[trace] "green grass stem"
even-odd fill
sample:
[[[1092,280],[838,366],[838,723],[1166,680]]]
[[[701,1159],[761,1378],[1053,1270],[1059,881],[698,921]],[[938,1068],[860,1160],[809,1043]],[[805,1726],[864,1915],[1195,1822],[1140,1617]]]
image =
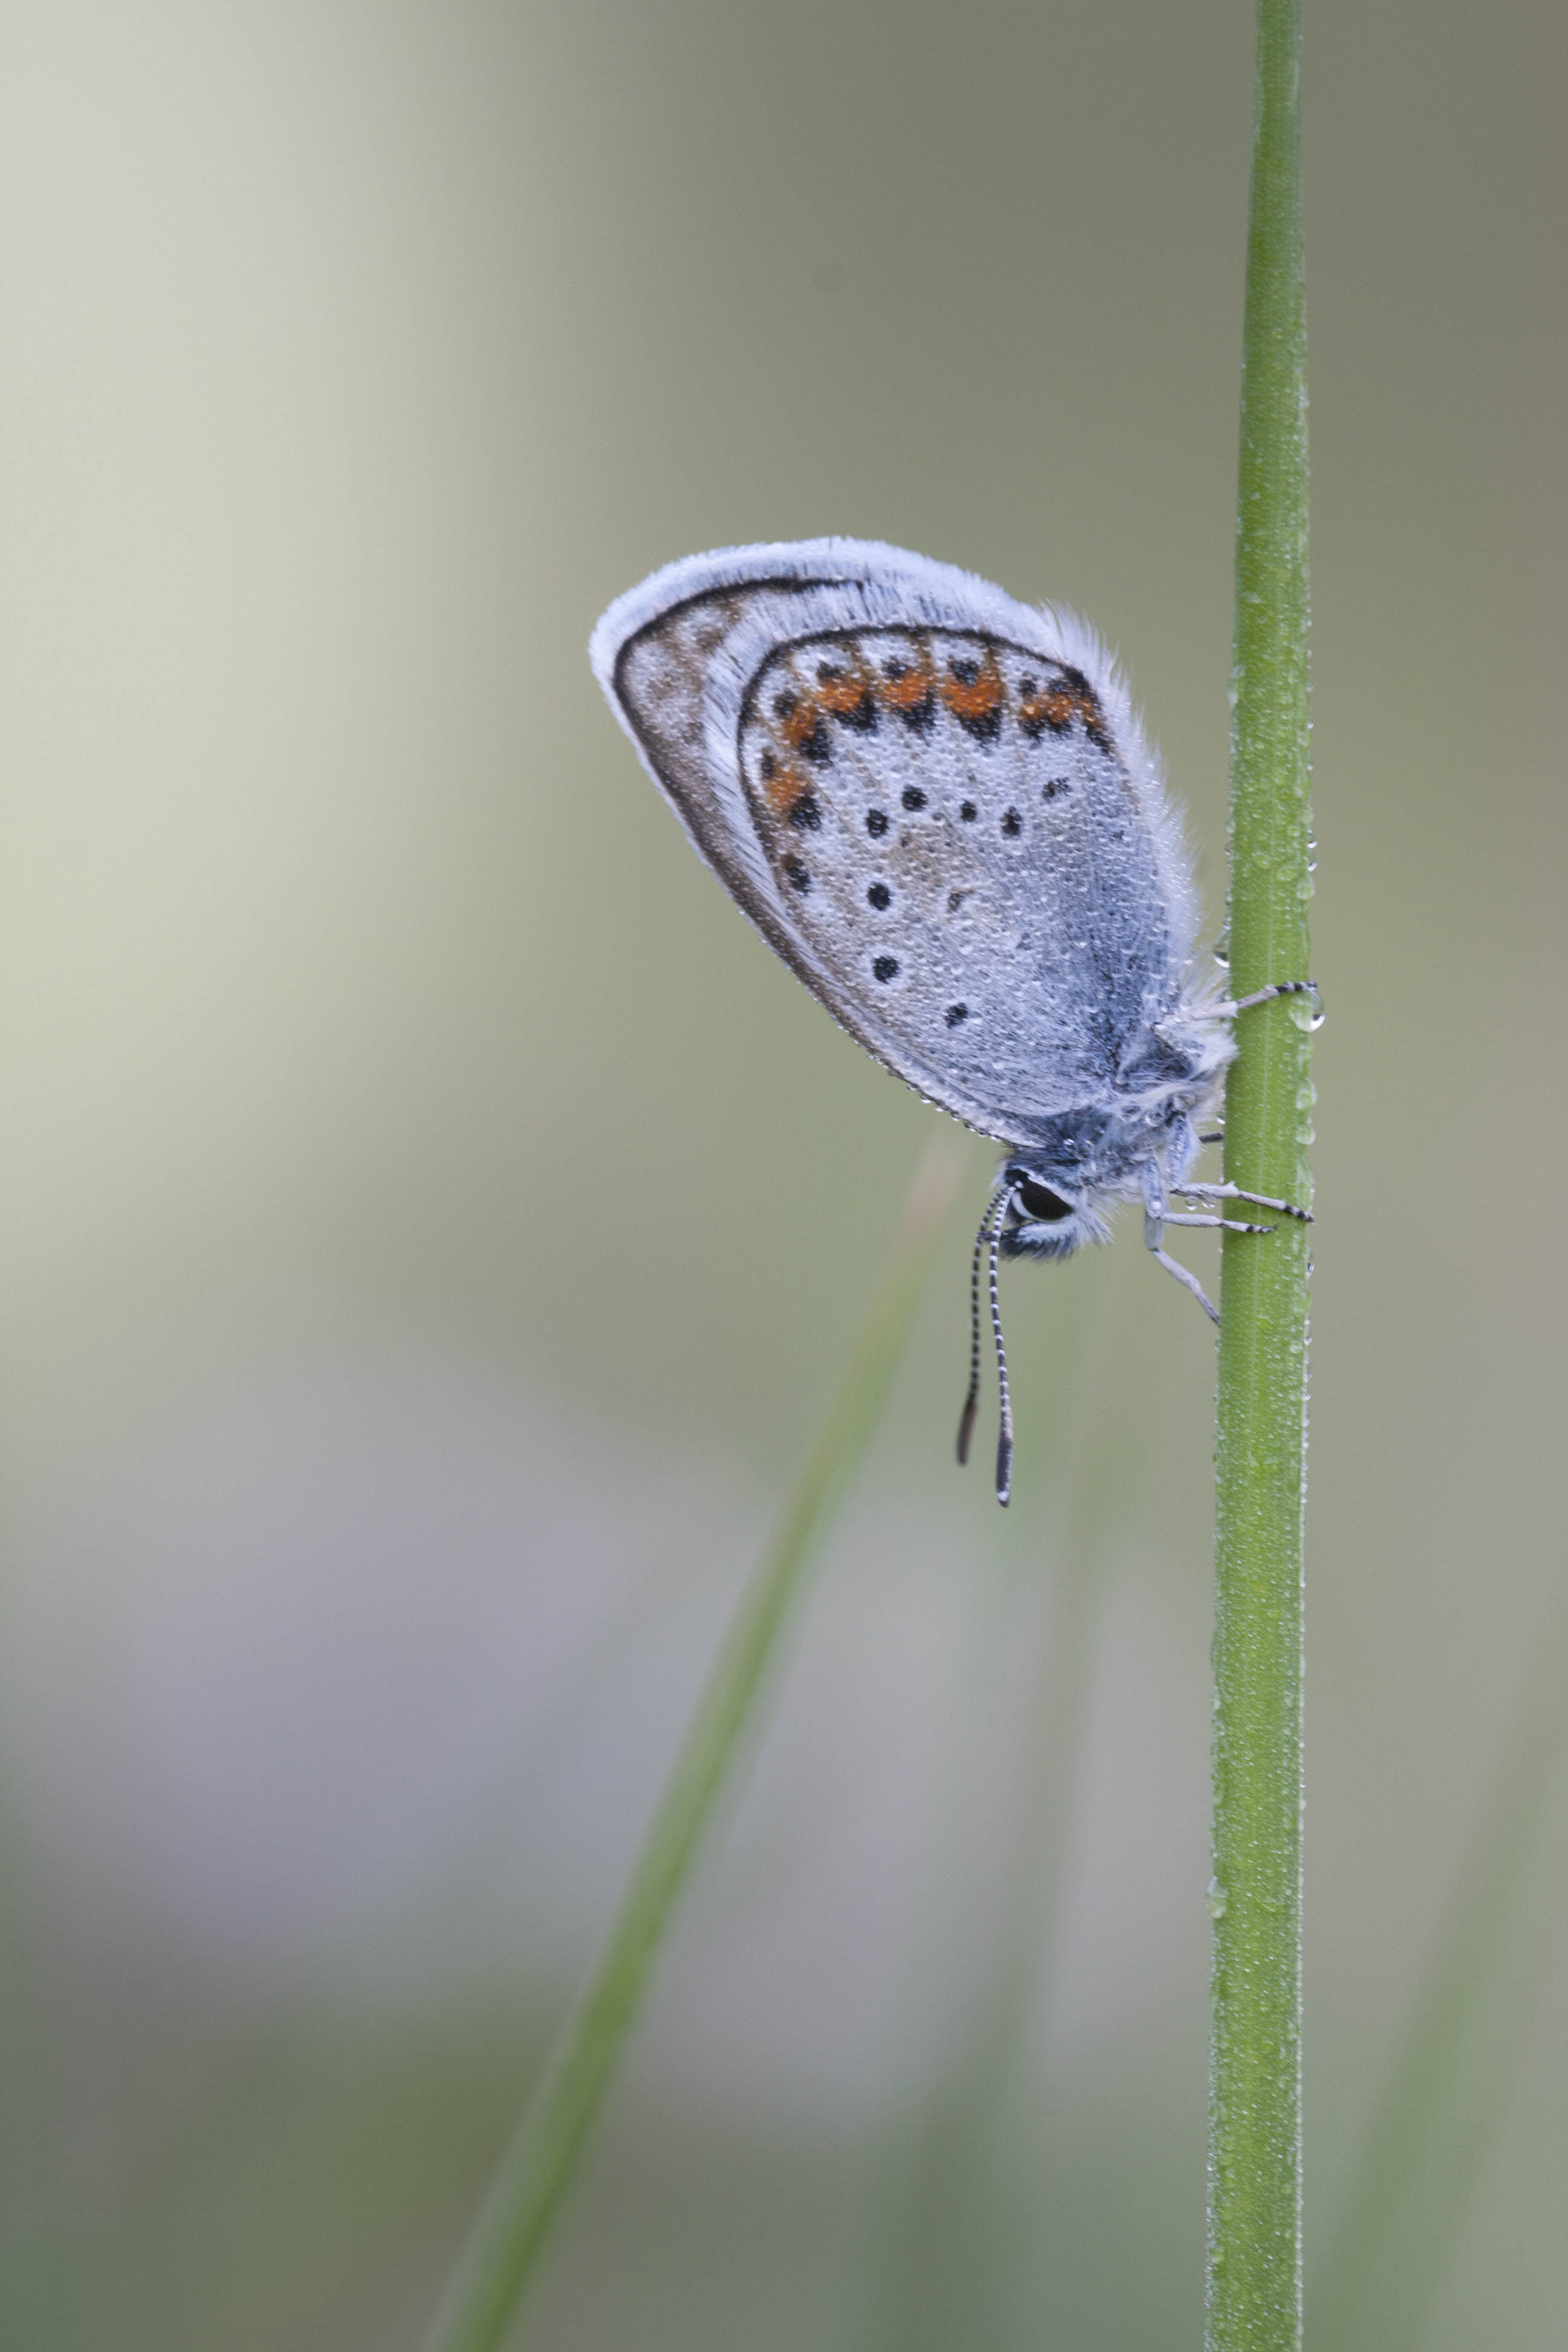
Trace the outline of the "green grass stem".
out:
[[[605,1946],[507,2151],[428,2341],[429,2352],[494,2352],[506,2339],[635,2022],[664,1933],[754,1707],[806,1569],[866,1449],[885,1398],[915,1307],[937,1230],[955,1192],[963,1157],[956,1138],[943,1135],[927,1147],[914,1175],[892,1264],[871,1307],[839,1394],[813,1449],[773,1540],[743,1595],[704,1685]]]
[[[1300,2034],[1301,1563],[1308,1312],[1306,1233],[1283,1223],[1269,1239],[1225,1235],[1219,1353],[1215,1668],[1212,2036],[1207,2324],[1208,2352],[1283,2352],[1300,2344]],[[1306,359],[1299,105],[1299,10],[1295,0],[1258,0],[1250,208],[1246,271],[1232,736],[1230,961],[1234,993],[1310,976]],[[1306,1202],[1310,1098],[1307,999],[1285,999],[1242,1015],[1226,1100],[1226,1176],[1252,1191]]]

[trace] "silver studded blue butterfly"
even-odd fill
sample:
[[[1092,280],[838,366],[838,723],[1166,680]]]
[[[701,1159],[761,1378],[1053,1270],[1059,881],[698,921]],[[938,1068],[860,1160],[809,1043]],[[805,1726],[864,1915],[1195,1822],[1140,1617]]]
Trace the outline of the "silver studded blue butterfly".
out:
[[[831,1014],[879,1060],[933,1103],[1006,1149],[975,1243],[970,1383],[960,1428],[959,1460],[966,1459],[979,1395],[980,1265],[986,1257],[1001,1396],[997,1497],[1009,1496],[1013,1426],[997,1300],[998,1255],[1060,1256],[1108,1235],[1110,1203],[1141,1199],[1149,1249],[1218,1318],[1195,1277],[1163,1249],[1165,1224],[1272,1230],[1167,1207],[1167,1198],[1243,1201],[1294,1216],[1306,1212],[1226,1185],[1187,1181],[1235,1048],[1226,1024],[1247,1005],[1311,986],[1291,982],[1231,1003],[1194,958],[1197,908],[1190,858],[1121,674],[1091,631],[1065,611],[1027,607],[963,571],[885,545],[835,539],[716,551],[671,563],[613,604],[593,632],[594,671],[651,774],[734,899]]]

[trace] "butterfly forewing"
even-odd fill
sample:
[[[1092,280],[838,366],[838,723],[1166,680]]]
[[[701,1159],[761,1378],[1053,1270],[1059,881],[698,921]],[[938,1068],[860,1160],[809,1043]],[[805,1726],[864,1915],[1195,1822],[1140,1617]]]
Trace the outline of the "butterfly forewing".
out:
[[[1046,1118],[1094,1099],[1177,993],[1186,942],[1172,931],[1171,848],[1142,745],[1118,740],[1132,721],[1054,638],[1049,621],[946,568],[929,564],[910,582],[876,565],[856,579],[781,575],[721,581],[658,609],[595,656],[648,763],[731,893],[842,1024],[909,1082],[984,1131],[1025,1142]]]

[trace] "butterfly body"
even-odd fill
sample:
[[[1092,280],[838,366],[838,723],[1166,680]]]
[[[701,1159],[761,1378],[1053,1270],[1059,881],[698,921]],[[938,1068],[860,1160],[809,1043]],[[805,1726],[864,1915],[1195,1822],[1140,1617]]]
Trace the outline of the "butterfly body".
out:
[[[1065,611],[1026,607],[975,576],[887,545],[834,539],[723,551],[672,563],[609,606],[590,642],[595,674],[653,777],[736,902],[842,1026],[921,1094],[1006,1149],[972,1261],[971,1380],[959,1427],[958,1459],[966,1460],[980,1392],[981,1263],[986,1259],[1000,1402],[995,1494],[1008,1501],[1014,1432],[996,1281],[1001,1255],[1060,1256],[1109,1234],[1108,1205],[1141,1197],[1147,1248],[1219,1320],[1196,1277],[1163,1249],[1168,1223],[1266,1235],[1275,1228],[1215,1214],[1213,1202],[1238,1201],[1307,1221],[1305,1208],[1189,1176],[1235,1048],[1227,1022],[1252,1004],[1313,992],[1310,981],[1279,982],[1230,1003],[1195,961],[1196,901],[1189,857],[1121,676],[1092,632]],[[1198,1212],[1172,1209],[1169,1195],[1204,1203]]]

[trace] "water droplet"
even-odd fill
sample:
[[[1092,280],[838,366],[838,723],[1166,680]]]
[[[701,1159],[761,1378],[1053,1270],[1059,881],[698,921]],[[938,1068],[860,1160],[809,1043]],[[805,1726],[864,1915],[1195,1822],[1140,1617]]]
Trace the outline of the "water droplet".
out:
[[[1224,1916],[1227,1906],[1227,1898],[1226,1891],[1216,1878],[1211,1877],[1207,1890],[1207,1906],[1211,1916],[1217,1921]]]
[[[1303,1110],[1310,1109],[1314,1106],[1318,1097],[1315,1085],[1310,1080],[1306,1080],[1298,1089],[1295,1098],[1296,1108]]]

